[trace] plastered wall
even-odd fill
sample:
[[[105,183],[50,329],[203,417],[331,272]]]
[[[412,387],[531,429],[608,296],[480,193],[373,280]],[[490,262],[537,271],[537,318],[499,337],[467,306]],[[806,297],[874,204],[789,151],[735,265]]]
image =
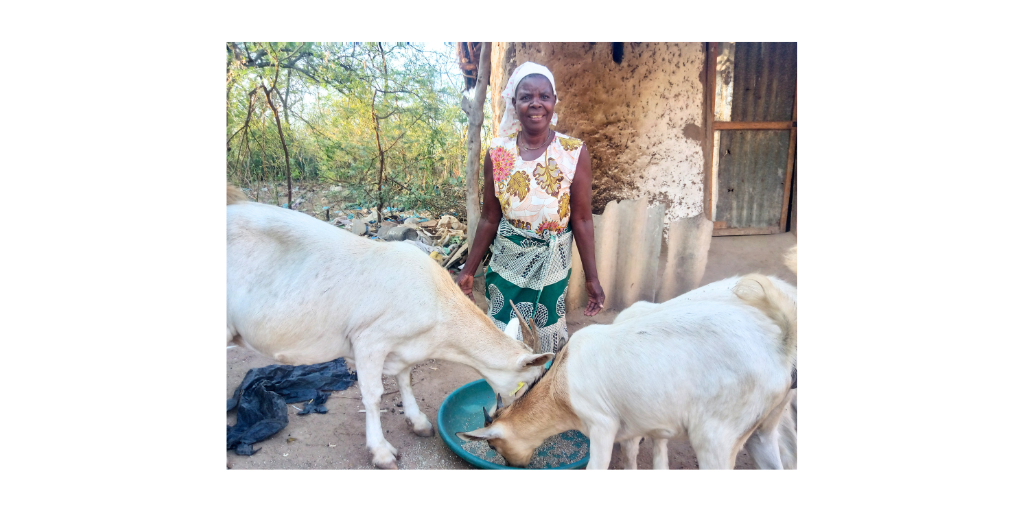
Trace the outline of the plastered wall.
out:
[[[665,227],[674,220],[703,214],[704,135],[703,122],[703,82],[704,51],[702,43],[624,43],[622,63],[615,63],[612,57],[612,43],[492,43],[492,119],[495,131],[505,108],[500,95],[507,82],[507,77],[521,63],[531,61],[548,66],[555,78],[559,102],[555,109],[560,118],[556,130],[584,140],[592,159],[594,212],[600,214],[609,202],[645,198],[650,202],[665,204]]]

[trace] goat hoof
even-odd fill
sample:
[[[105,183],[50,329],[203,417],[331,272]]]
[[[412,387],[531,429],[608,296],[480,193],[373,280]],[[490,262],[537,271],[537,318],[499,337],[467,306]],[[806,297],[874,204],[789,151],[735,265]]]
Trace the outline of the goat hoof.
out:
[[[421,437],[433,437],[435,433],[433,425],[427,420],[425,415],[422,415],[417,421],[407,418],[406,419],[407,424],[412,427],[415,434]]]
[[[383,456],[378,457],[374,457],[373,462],[374,466],[379,469],[398,469],[396,461],[397,457],[397,450],[392,450],[387,451]]]
[[[396,459],[400,458],[399,455],[398,450],[385,440],[382,445],[371,451],[373,456],[372,459],[374,466],[379,469],[398,469],[396,462]]]

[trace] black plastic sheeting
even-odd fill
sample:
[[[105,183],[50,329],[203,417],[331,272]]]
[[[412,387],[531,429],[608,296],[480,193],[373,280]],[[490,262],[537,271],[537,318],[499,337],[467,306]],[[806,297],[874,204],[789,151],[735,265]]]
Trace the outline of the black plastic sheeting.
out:
[[[241,383],[227,403],[227,411],[238,408],[236,425],[227,425],[227,450],[233,450],[240,455],[251,455],[257,452],[252,445],[269,437],[283,429],[288,423],[287,403],[307,402],[300,415],[316,412],[322,414],[328,412],[324,405],[330,395],[329,391],[338,391],[346,389],[357,380],[356,375],[348,370],[342,357],[329,362],[311,365],[292,366],[286,365],[273,365],[249,370]]]

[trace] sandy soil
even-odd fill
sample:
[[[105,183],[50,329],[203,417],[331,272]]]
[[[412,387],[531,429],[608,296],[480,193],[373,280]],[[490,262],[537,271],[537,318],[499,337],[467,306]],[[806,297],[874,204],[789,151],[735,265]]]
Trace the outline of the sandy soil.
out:
[[[369,453],[365,446],[365,416],[357,384],[344,391],[334,392],[326,404],[328,414],[297,415],[299,409],[289,405],[289,423],[286,429],[254,446],[262,449],[252,456],[240,456],[227,451],[227,465],[233,469],[373,469]],[[786,233],[775,235],[713,238],[703,285],[736,274],[758,271],[774,274],[795,284],[797,278],[781,264],[783,252],[796,243],[795,235]],[[407,424],[400,405],[401,401],[394,378],[385,376],[381,418],[386,437],[399,451],[399,469],[474,469],[470,465],[450,451],[438,435],[428,438],[417,437]],[[444,398],[461,385],[480,378],[476,371],[464,365],[432,359],[416,366],[412,374],[413,387],[422,409],[436,426],[436,414]],[[249,369],[275,364],[273,360],[243,348],[227,348],[226,399],[230,397]],[[669,441],[669,461],[671,469],[697,469],[696,458],[687,441]],[[593,318],[584,317],[581,310],[569,314],[568,325],[570,335],[591,323],[611,323],[618,312],[605,310]],[[638,467],[643,470],[652,468],[651,444],[646,441],[640,447]],[[737,459],[736,469],[753,469],[752,461],[745,451],[741,451]],[[475,295],[478,305],[484,306],[482,279],[478,279]],[[622,468],[621,456],[617,445],[611,463],[612,468]],[[227,424],[235,424],[234,411],[227,413]]]

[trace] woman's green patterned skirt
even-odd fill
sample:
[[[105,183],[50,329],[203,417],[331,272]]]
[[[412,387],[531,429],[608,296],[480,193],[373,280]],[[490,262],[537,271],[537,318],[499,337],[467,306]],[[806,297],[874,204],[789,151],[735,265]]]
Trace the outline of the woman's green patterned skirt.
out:
[[[557,352],[565,343],[568,338],[565,316],[565,296],[572,265],[572,234],[569,228],[559,234],[546,233],[541,235],[514,227],[502,218],[491,249],[492,255],[485,278],[485,295],[489,302],[488,316],[503,331],[514,314],[511,307],[513,303],[525,319],[533,318],[538,328],[541,352]],[[521,325],[516,338],[522,340]]]

